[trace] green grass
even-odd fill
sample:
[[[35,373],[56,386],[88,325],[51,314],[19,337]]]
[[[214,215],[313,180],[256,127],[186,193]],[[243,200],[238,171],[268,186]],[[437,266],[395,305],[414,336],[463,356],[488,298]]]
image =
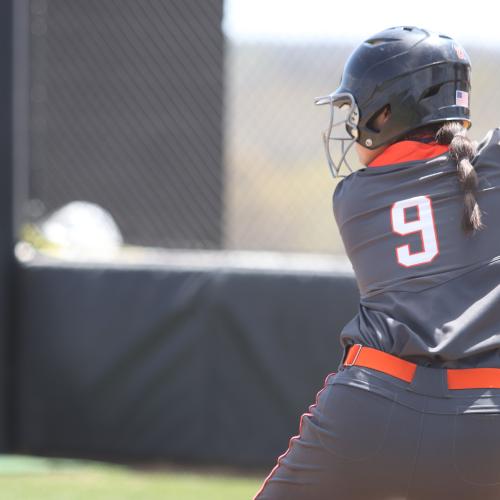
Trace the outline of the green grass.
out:
[[[10,457],[0,456],[0,499],[5,500],[136,500],[251,500],[260,486],[262,479],[209,473],[177,470],[146,472],[128,468],[92,462],[42,459],[26,457]]]

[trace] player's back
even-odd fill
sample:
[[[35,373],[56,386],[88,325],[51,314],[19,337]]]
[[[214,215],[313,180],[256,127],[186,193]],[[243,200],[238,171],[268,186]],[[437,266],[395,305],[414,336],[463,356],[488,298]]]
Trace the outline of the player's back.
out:
[[[476,197],[483,214],[484,229],[468,236],[462,228],[464,197],[457,178],[456,162],[446,154],[435,158],[378,167],[368,167],[352,174],[337,185],[334,196],[334,211],[347,253],[353,265],[361,295],[360,312],[344,329],[340,337],[344,345],[359,342],[425,365],[447,367],[500,366],[500,286],[500,148],[500,129],[494,129],[481,144],[473,162],[480,179]]]

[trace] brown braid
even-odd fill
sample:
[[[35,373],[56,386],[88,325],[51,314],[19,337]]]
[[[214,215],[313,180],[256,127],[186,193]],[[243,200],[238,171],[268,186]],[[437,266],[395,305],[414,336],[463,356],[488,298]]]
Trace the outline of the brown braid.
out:
[[[476,144],[469,139],[466,134],[466,129],[461,122],[453,121],[444,123],[436,133],[436,139],[439,144],[449,145],[450,156],[457,161],[457,173],[459,182],[464,193],[464,208],[462,220],[462,224],[463,230],[467,233],[471,233],[484,228],[481,211],[478,204],[475,196],[478,185],[478,177],[474,167],[471,162],[474,157],[477,148]]]

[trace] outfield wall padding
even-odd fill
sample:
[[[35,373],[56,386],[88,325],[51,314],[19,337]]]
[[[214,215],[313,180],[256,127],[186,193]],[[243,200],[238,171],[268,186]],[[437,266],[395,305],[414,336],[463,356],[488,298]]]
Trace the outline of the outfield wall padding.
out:
[[[341,271],[259,270],[218,267],[194,270],[177,266],[140,266],[60,265],[38,260],[19,266],[15,378],[17,386],[15,443],[17,452],[126,461],[160,460],[241,465],[269,466],[287,447],[289,438],[298,432],[299,417],[311,405],[327,374],[336,371],[342,355],[338,333],[356,312],[359,295],[352,273]]]

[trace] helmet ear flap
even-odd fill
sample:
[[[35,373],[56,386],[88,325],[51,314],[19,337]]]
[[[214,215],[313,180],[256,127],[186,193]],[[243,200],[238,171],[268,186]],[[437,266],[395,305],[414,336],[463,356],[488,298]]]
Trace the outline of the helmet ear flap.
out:
[[[384,125],[390,117],[391,113],[391,104],[386,104],[375,112],[370,119],[366,122],[366,128],[375,133],[379,133],[382,129]]]

